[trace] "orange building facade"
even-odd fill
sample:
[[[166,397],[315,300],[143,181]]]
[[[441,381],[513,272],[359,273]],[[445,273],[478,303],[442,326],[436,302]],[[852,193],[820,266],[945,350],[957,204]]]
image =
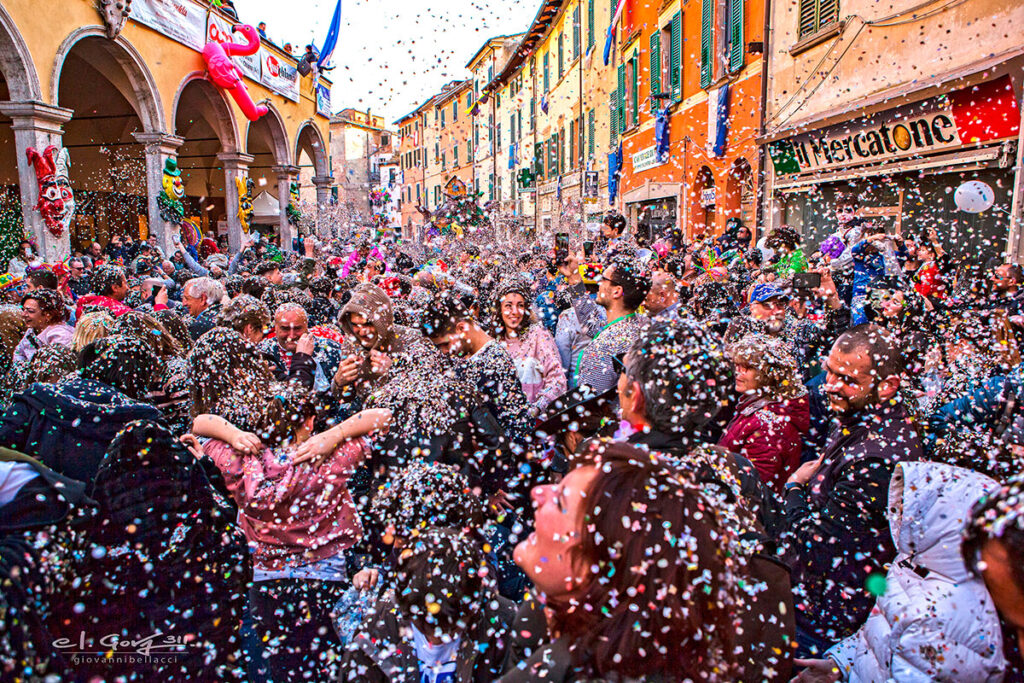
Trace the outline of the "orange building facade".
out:
[[[651,241],[673,229],[680,229],[688,240],[721,233],[730,219],[737,219],[755,231],[758,224],[758,179],[764,164],[757,141],[761,123],[763,49],[765,16],[763,0],[628,0],[618,27],[616,88],[611,101],[613,126],[617,126],[622,149],[620,185],[616,204],[637,236]]]

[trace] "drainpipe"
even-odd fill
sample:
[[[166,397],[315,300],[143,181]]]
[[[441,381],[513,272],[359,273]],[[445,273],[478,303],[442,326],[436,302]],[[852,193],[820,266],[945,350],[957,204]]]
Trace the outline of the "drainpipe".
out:
[[[760,121],[759,129],[761,137],[765,135],[767,90],[768,86],[768,67],[771,25],[771,19],[774,0],[765,0],[765,18],[763,32],[761,79]],[[767,171],[767,152],[765,143],[758,146],[757,177],[757,189],[755,217],[755,226],[751,231],[754,244],[759,238],[757,227],[764,224],[764,203],[773,199],[764,195]]]

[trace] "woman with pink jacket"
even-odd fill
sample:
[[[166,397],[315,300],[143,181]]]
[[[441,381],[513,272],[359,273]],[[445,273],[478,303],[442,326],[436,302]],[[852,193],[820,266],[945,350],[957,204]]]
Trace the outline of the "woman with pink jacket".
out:
[[[496,336],[513,358],[524,392],[531,404],[535,415],[543,413],[554,399],[567,391],[567,381],[554,338],[543,326],[534,320],[528,303],[531,299],[529,286],[520,280],[514,279],[501,284],[495,294],[495,310],[493,314]]]
[[[314,680],[326,680],[331,677],[324,664],[339,653],[329,612],[349,584],[349,569],[345,563],[345,552],[359,540],[363,532],[347,482],[352,472],[370,453],[363,436],[388,425],[392,414],[386,410],[366,410],[319,434],[311,434],[317,413],[314,396],[298,385],[278,385],[262,422],[261,436],[243,431],[216,415],[199,415],[193,423],[193,435],[210,438],[201,448],[222,473],[226,487],[240,510],[238,521],[249,543],[253,565],[253,582],[248,595],[257,633],[266,646],[265,663],[273,680],[290,680],[312,670]]]

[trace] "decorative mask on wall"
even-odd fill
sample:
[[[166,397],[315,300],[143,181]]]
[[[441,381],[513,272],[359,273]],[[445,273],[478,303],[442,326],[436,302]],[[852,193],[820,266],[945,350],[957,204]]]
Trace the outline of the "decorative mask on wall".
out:
[[[157,202],[161,218],[166,221],[176,224],[180,223],[184,217],[184,206],[182,201],[185,195],[185,190],[176,158],[168,158],[165,162],[162,180],[162,190],[157,198]]]
[[[254,213],[252,193],[255,187],[254,181],[250,178],[236,177],[235,181],[238,191],[239,199],[238,216],[243,232],[248,234]]]
[[[26,152],[28,160],[34,166],[37,177],[39,198],[36,207],[42,216],[47,227],[54,236],[59,238],[69,230],[76,206],[68,175],[69,162],[69,149],[50,145],[41,154],[31,146]]]
[[[289,188],[289,202],[286,208],[286,213],[289,223],[294,226],[298,225],[302,217],[302,211],[298,208],[299,200],[299,184],[296,182],[291,182]]]
[[[103,20],[106,30],[106,36],[112,40],[118,36],[126,23],[131,11],[132,0],[97,0],[97,8]]]

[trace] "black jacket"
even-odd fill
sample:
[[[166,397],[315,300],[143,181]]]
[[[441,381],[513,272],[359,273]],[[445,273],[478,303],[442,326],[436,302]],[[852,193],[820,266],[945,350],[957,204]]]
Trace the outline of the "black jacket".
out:
[[[216,326],[216,318],[222,308],[221,304],[217,303],[207,308],[198,315],[191,319],[188,325],[189,334],[193,341],[195,341],[204,334]]]
[[[866,580],[870,574],[885,575],[887,566],[896,554],[886,513],[890,478],[897,461],[919,459],[922,455],[921,442],[902,404],[866,410],[835,424],[829,434],[823,454],[823,464],[805,487],[790,488],[786,495],[785,506],[787,546],[785,556],[793,571],[794,590],[797,600],[797,625],[828,642],[835,642],[855,632],[865,620],[875,602],[875,596],[866,589]]]
[[[76,378],[58,385],[37,383],[30,386],[25,392],[15,395],[10,406],[0,418],[0,445],[31,455],[58,473],[91,486],[106,450],[118,432],[127,424],[135,420],[164,421],[160,411],[151,405],[134,401],[111,387],[91,379]]]

